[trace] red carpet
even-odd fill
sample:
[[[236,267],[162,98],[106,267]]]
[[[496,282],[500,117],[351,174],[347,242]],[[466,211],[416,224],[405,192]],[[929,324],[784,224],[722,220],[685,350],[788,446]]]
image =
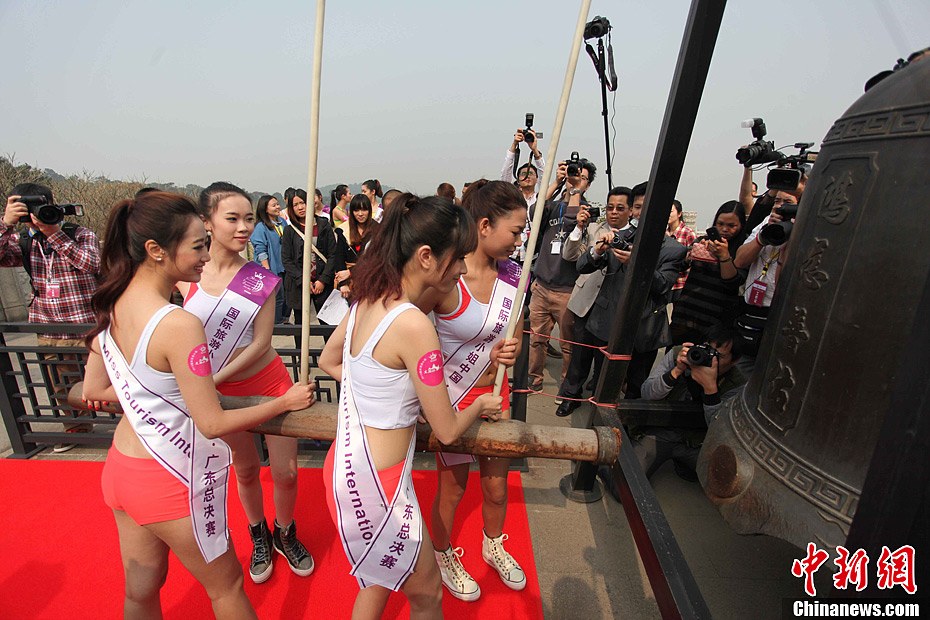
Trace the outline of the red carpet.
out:
[[[121,618],[123,582],[116,529],[111,510],[104,505],[99,481],[103,463],[68,461],[30,461],[0,460],[0,492],[6,505],[0,536],[0,618],[73,619]],[[261,618],[349,618],[357,588],[355,579],[348,574],[349,566],[325,506],[321,469],[300,469],[296,519],[301,538],[316,559],[316,571],[306,579],[292,574],[282,556],[276,554],[274,573],[268,582],[257,586],[246,576],[246,592]],[[510,506],[507,515],[508,549],[522,565],[528,577],[528,587],[519,593],[508,590],[481,557],[480,481],[474,471],[458,513],[455,541],[465,549],[464,564],[481,586],[483,596],[475,603],[463,603],[444,593],[443,607],[446,618],[502,617],[507,618],[543,618],[540,596],[519,473],[511,473],[509,481]],[[165,618],[209,618],[213,615],[205,591],[172,555],[167,583],[161,592]],[[245,520],[233,483],[230,492],[229,514],[233,543],[244,566],[250,552]],[[428,520],[436,485],[434,472],[414,472],[415,485]],[[402,594],[394,593],[383,616],[387,618],[409,617],[409,609]],[[267,514],[272,515],[270,470],[262,469]]]

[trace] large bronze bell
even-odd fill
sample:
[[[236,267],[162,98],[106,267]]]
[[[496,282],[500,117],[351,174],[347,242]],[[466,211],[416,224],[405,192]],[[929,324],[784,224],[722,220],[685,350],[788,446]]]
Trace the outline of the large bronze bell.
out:
[[[906,360],[901,357],[916,321],[929,321],[929,316],[916,316],[916,308],[930,274],[930,60],[926,58],[898,71],[869,90],[829,130],[803,196],[754,372],[741,395],[731,401],[707,432],[698,467],[701,484],[731,526],[740,533],[768,533],[803,547],[810,541],[830,548],[845,543],[889,403],[893,382]]]

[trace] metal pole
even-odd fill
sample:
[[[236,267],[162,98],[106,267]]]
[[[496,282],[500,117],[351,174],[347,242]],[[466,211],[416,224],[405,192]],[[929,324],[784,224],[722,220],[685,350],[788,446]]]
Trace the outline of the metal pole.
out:
[[[313,203],[316,188],[319,139],[319,117],[325,0],[317,0],[316,25],[314,40],[313,73],[311,99],[311,123],[307,187],[308,203],[306,207],[302,282],[301,294],[302,298],[302,308],[300,370],[300,382],[306,385],[309,381],[310,298],[310,287],[311,261],[316,260],[313,245],[312,235],[315,218]]]
[[[606,54],[603,39],[602,37],[598,39],[598,72],[601,89],[602,109],[602,113],[604,129],[606,154],[606,165],[605,170],[608,181],[608,191],[614,187],[612,180],[611,151],[609,132],[609,126],[607,100]]]
[[[669,211],[676,194],[726,4],[726,0],[693,0],[686,25],[671,89],[651,171],[637,237],[627,269],[626,292],[621,300],[608,343],[608,353],[624,356],[632,355],[635,335],[641,319],[665,234]],[[618,402],[622,384],[626,376],[629,357],[623,359],[605,360],[595,392],[596,402]],[[573,490],[591,489],[596,481],[593,468],[582,464],[574,471]]]
[[[547,164],[537,197],[525,259],[505,337],[507,339],[513,338],[517,329],[523,326],[523,305],[532,265],[533,250],[536,246],[549,184],[552,178],[557,150],[566,113],[578,57],[583,39],[583,33],[592,0],[582,0],[558,109],[546,159]],[[495,379],[494,394],[500,395],[506,369],[500,365]]]

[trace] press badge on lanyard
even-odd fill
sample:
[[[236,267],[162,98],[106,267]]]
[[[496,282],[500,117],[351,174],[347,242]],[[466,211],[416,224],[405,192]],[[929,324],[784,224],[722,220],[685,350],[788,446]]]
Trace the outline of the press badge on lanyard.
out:
[[[557,255],[561,254],[561,250],[562,242],[559,240],[553,240],[551,243],[551,254]]]
[[[780,252],[776,252],[768,261],[764,263],[763,268],[758,278],[749,286],[748,293],[748,304],[760,307],[763,306],[768,284],[765,280],[767,272],[771,264],[777,260]]]
[[[45,264],[46,270],[46,278],[45,297],[52,299],[60,298],[61,294],[61,282],[59,279],[52,277],[55,254],[53,253],[47,257],[42,247],[41,242],[38,242],[38,248]]]

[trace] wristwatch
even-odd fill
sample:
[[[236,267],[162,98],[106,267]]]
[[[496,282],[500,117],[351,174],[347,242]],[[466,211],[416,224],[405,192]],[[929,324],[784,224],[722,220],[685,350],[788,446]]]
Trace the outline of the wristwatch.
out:
[[[572,196],[576,195],[581,193],[581,190],[577,189],[578,188],[574,188],[569,191],[569,195]]]

